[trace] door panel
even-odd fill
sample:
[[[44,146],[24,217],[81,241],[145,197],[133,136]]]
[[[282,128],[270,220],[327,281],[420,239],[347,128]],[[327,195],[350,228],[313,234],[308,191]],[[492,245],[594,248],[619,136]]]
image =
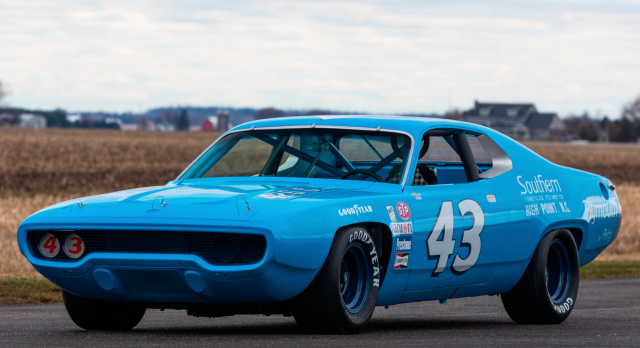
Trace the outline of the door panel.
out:
[[[497,264],[508,261],[501,257],[501,248],[506,248],[504,236],[508,231],[509,216],[503,196],[490,178],[470,183],[408,187],[408,193],[420,194],[421,199],[411,199],[411,205],[414,231],[413,238],[413,258],[407,291],[466,285],[487,282],[493,275]]]

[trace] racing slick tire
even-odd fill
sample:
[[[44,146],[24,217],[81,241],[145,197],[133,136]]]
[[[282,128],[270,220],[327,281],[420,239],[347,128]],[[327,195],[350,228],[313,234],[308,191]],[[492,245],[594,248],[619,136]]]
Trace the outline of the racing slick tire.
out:
[[[81,328],[88,330],[129,330],[136,326],[141,320],[145,313],[146,308],[135,305],[131,303],[124,302],[104,301],[85,298],[76,296],[65,291],[62,291],[63,301],[69,315],[74,323]]]
[[[293,299],[293,314],[296,321],[303,331],[311,333],[345,333],[352,334],[363,330],[369,322],[375,308],[380,284],[380,268],[378,256],[373,240],[368,230],[364,226],[356,225],[340,229],[336,234],[329,253],[323,266],[315,278],[305,291]]]
[[[575,304],[579,286],[579,257],[575,241],[571,233],[565,229],[559,229],[550,232],[542,238],[523,276],[513,289],[501,295],[502,302],[510,318],[519,324],[559,324],[568,318]]]

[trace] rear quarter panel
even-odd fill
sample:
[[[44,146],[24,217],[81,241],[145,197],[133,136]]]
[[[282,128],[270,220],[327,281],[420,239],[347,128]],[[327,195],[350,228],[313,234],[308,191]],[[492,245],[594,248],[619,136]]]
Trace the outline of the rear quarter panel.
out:
[[[608,187],[612,183],[604,177],[554,164],[541,157],[525,147],[504,136],[492,132],[491,136],[504,150],[513,161],[513,169],[493,179],[506,200],[509,209],[511,233],[517,234],[517,241],[510,250],[505,250],[511,260],[523,263],[519,270],[523,273],[541,238],[549,231],[560,228],[569,228],[574,235],[579,251],[581,267],[590,262],[608,246],[613,242],[621,216],[621,209],[616,192]]]

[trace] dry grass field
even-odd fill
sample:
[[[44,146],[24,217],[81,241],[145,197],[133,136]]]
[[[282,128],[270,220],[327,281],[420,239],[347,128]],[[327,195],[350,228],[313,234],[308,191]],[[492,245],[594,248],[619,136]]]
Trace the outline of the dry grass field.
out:
[[[31,214],[49,205],[72,198],[143,186],[161,185],[173,179],[208,145],[220,134],[210,133],[132,133],[109,131],[48,129],[40,130],[0,129],[0,251],[0,274],[26,274],[35,272],[20,254],[15,241],[15,233],[20,222]],[[623,206],[624,220],[618,239],[604,253],[601,259],[640,259],[640,189],[640,145],[574,145],[554,143],[527,143],[529,147],[543,156],[556,163],[606,175],[615,182]]]

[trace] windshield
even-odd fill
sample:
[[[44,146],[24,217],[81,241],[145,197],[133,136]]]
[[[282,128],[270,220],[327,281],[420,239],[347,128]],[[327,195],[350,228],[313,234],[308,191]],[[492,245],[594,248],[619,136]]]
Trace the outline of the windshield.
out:
[[[316,129],[293,129],[261,131],[257,130],[233,133],[226,136],[217,143],[208,151],[183,175],[182,179],[218,177],[236,177],[257,176],[365,180],[397,184],[400,183],[411,144],[409,137],[401,134],[372,131],[359,131],[339,129]]]

